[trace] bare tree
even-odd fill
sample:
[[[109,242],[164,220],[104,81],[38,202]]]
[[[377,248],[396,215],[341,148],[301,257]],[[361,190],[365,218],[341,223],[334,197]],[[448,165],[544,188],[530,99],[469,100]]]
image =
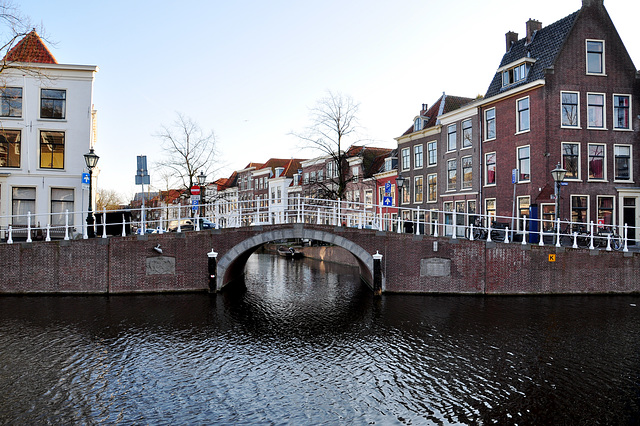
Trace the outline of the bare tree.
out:
[[[0,24],[7,28],[4,39],[0,41],[0,55],[2,58],[0,61],[0,74],[9,69],[17,69],[25,71],[30,74],[39,75],[43,75],[41,71],[37,68],[29,65],[29,53],[27,49],[19,54],[20,61],[15,61],[7,55],[18,43],[32,31],[36,29],[27,16],[22,13],[17,5],[12,0],[0,0]],[[41,25],[37,30],[43,38],[43,29]]]
[[[197,176],[201,171],[211,179],[213,174],[217,169],[214,164],[214,159],[217,155],[215,132],[204,133],[197,123],[182,114],[178,113],[176,119],[171,126],[163,126],[160,132],[155,135],[160,140],[165,156],[156,164],[160,174],[165,180],[168,176],[172,176],[172,182],[166,181],[168,188],[170,183],[177,185],[182,189],[188,189],[197,182]]]
[[[327,178],[313,184],[319,196],[331,199],[344,199],[347,185],[354,177],[349,176],[347,157],[349,148],[362,141],[358,137],[359,126],[357,117],[359,106],[350,96],[328,91],[326,96],[318,100],[314,107],[310,109],[310,125],[301,133],[291,132],[304,144],[303,148],[311,148],[325,156],[331,164],[327,169]]]
[[[96,211],[107,210],[115,210],[119,209],[122,203],[122,197],[115,190],[99,188],[98,187],[96,195]]]

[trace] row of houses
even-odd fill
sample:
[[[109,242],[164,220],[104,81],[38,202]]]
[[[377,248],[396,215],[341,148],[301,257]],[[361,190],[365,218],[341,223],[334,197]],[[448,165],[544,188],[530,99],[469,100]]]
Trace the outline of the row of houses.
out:
[[[452,223],[453,217],[462,225],[468,225],[469,215],[510,216],[548,219],[547,228],[556,217],[556,200],[560,219],[609,225],[626,224],[632,227],[640,224],[640,169],[637,165],[640,116],[633,110],[639,99],[639,75],[601,0],[584,0],[579,10],[547,26],[531,18],[525,25],[524,38],[511,31],[506,33],[505,52],[484,95],[476,98],[444,94],[432,104],[423,104],[408,129],[396,138],[397,150],[354,146],[344,156],[348,166],[342,168],[349,181],[344,199],[346,203],[361,203],[366,206],[383,205],[385,196],[393,198],[391,207],[374,213],[389,219],[386,226],[393,230],[399,213],[403,221]],[[267,198],[282,204],[278,218],[299,197],[321,195],[337,169],[332,155],[313,159],[271,159],[264,163],[250,163],[243,169],[208,186],[206,197],[252,202],[254,207],[267,206]],[[563,185],[557,185],[551,173],[555,169],[566,170]],[[516,220],[512,226],[521,232],[527,221]],[[254,213],[243,218],[245,225],[257,220]],[[258,221],[275,220],[267,210]],[[404,185],[398,188],[398,176]],[[628,238],[636,238],[633,229]]]

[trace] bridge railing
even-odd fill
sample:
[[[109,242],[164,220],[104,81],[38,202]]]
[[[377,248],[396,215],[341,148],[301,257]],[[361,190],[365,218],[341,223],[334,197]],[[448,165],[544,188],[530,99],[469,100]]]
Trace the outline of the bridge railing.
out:
[[[94,223],[90,229],[85,222],[89,211],[61,212],[45,214],[23,214],[0,216],[0,239],[8,243],[18,240],[41,240],[87,238],[91,230],[96,237],[120,235],[173,232],[214,228],[230,228],[261,225],[293,223],[307,223],[421,235],[514,243],[565,246],[583,248],[603,248],[609,250],[626,250],[640,241],[640,228],[621,224],[610,224],[541,219],[522,216],[515,217],[444,210],[399,207],[375,204],[369,201],[351,200],[332,200],[298,196],[276,200],[268,198],[245,200],[216,200],[198,207],[179,205],[91,212]]]

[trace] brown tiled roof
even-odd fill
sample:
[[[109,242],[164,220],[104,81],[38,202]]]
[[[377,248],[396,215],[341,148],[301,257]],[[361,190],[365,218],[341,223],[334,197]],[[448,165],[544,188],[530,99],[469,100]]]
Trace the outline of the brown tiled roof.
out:
[[[57,64],[57,61],[43,42],[35,30],[33,30],[23,38],[5,55],[4,60],[14,62],[40,63]]]
[[[270,169],[274,172],[276,167],[280,167],[284,168],[284,176],[288,177],[292,177],[301,167],[300,163],[304,159],[282,159],[272,158],[267,161],[260,169],[272,168]]]
[[[455,110],[475,100],[471,98],[447,95],[443,93],[443,95],[426,111],[421,111],[419,116],[426,117],[422,130],[435,126],[438,120],[438,116]],[[414,132],[414,127],[413,125],[404,132],[402,136],[410,134]],[[445,105],[442,105],[443,101]]]

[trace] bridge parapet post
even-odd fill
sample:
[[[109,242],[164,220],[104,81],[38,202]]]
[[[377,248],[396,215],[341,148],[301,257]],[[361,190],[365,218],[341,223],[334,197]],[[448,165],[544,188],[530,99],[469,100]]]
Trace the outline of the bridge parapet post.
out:
[[[373,255],[373,289],[374,295],[379,296],[382,294],[382,265],[381,263],[383,255],[376,251],[376,254]]]

